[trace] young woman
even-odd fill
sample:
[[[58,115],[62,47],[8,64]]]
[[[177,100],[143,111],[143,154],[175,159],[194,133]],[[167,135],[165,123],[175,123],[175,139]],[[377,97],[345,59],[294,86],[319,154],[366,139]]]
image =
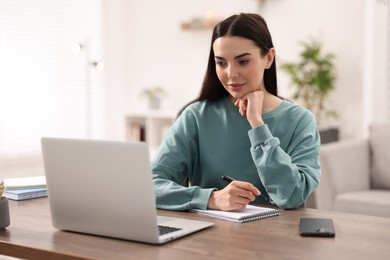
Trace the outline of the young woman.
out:
[[[186,210],[191,208],[229,210],[244,209],[250,202],[270,203],[282,208],[295,208],[302,205],[319,184],[320,174],[319,158],[320,140],[315,118],[308,110],[278,97],[277,88],[275,53],[271,37],[264,19],[258,14],[240,14],[229,17],[217,25],[213,31],[208,65],[199,97],[181,113],[160,146],[152,165],[157,208],[175,210]],[[221,176],[228,176],[234,180],[229,183]],[[186,179],[190,180],[188,185],[184,185]]]

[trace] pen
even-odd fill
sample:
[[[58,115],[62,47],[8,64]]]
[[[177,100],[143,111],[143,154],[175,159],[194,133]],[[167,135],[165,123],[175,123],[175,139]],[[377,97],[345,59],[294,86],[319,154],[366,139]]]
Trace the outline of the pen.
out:
[[[223,175],[225,176],[222,176],[222,180],[223,179],[228,182],[230,183],[231,182],[236,180],[228,176]],[[261,196],[263,199],[268,200],[266,197],[261,194],[258,196]]]

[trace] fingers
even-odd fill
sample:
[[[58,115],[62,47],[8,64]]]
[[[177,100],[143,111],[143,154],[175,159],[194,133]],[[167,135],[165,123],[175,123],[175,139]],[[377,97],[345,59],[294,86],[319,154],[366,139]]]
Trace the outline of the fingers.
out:
[[[221,190],[213,192],[209,200],[208,207],[212,209],[227,210],[237,210],[244,209],[248,204],[256,199],[256,196],[260,195],[260,191],[250,183],[241,181],[233,181],[227,186]]]
[[[242,197],[250,199],[252,201],[256,199],[256,196],[258,196],[261,194],[259,190],[254,186],[250,183],[241,181],[234,181],[230,183],[230,185],[235,186],[239,189],[234,189],[234,192],[237,192],[237,195]]]
[[[245,94],[240,98],[239,98],[235,101],[234,105],[239,108],[239,111],[242,116],[245,116],[247,112],[249,103],[249,100],[253,99],[256,97],[252,95],[253,93],[258,92],[256,95],[260,95],[262,96],[264,95],[262,91],[260,89],[256,89],[256,90],[249,92]],[[252,96],[254,97],[251,97]]]
[[[241,99],[237,99],[235,103],[233,104],[240,109],[239,110],[239,111],[242,116],[245,116],[246,114],[247,104],[247,100]]]

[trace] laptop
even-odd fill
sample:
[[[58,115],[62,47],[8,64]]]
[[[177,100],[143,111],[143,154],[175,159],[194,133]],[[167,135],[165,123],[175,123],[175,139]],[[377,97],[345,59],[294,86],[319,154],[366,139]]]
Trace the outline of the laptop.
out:
[[[42,137],[41,144],[52,222],[56,229],[102,236],[155,244],[161,244],[212,226],[213,223],[186,219],[157,216],[148,145],[142,142],[127,142],[88,140]]]

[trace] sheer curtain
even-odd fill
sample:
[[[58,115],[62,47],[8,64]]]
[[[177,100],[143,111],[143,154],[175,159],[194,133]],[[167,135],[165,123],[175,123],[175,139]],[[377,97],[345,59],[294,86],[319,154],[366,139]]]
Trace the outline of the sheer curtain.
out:
[[[371,1],[367,1],[367,39],[366,43],[367,47],[367,63],[365,67],[367,75],[366,80],[366,92],[365,90],[368,115],[366,116],[368,125],[373,122],[379,122],[390,121],[390,0],[373,0]]]
[[[104,90],[103,84],[104,74],[100,60],[103,56],[102,1],[98,0],[33,0],[0,0],[0,178],[9,177],[14,167],[30,167],[41,164],[40,145],[40,137],[47,136],[84,138],[103,138],[105,113]],[[28,175],[33,173],[26,171],[20,174]]]

